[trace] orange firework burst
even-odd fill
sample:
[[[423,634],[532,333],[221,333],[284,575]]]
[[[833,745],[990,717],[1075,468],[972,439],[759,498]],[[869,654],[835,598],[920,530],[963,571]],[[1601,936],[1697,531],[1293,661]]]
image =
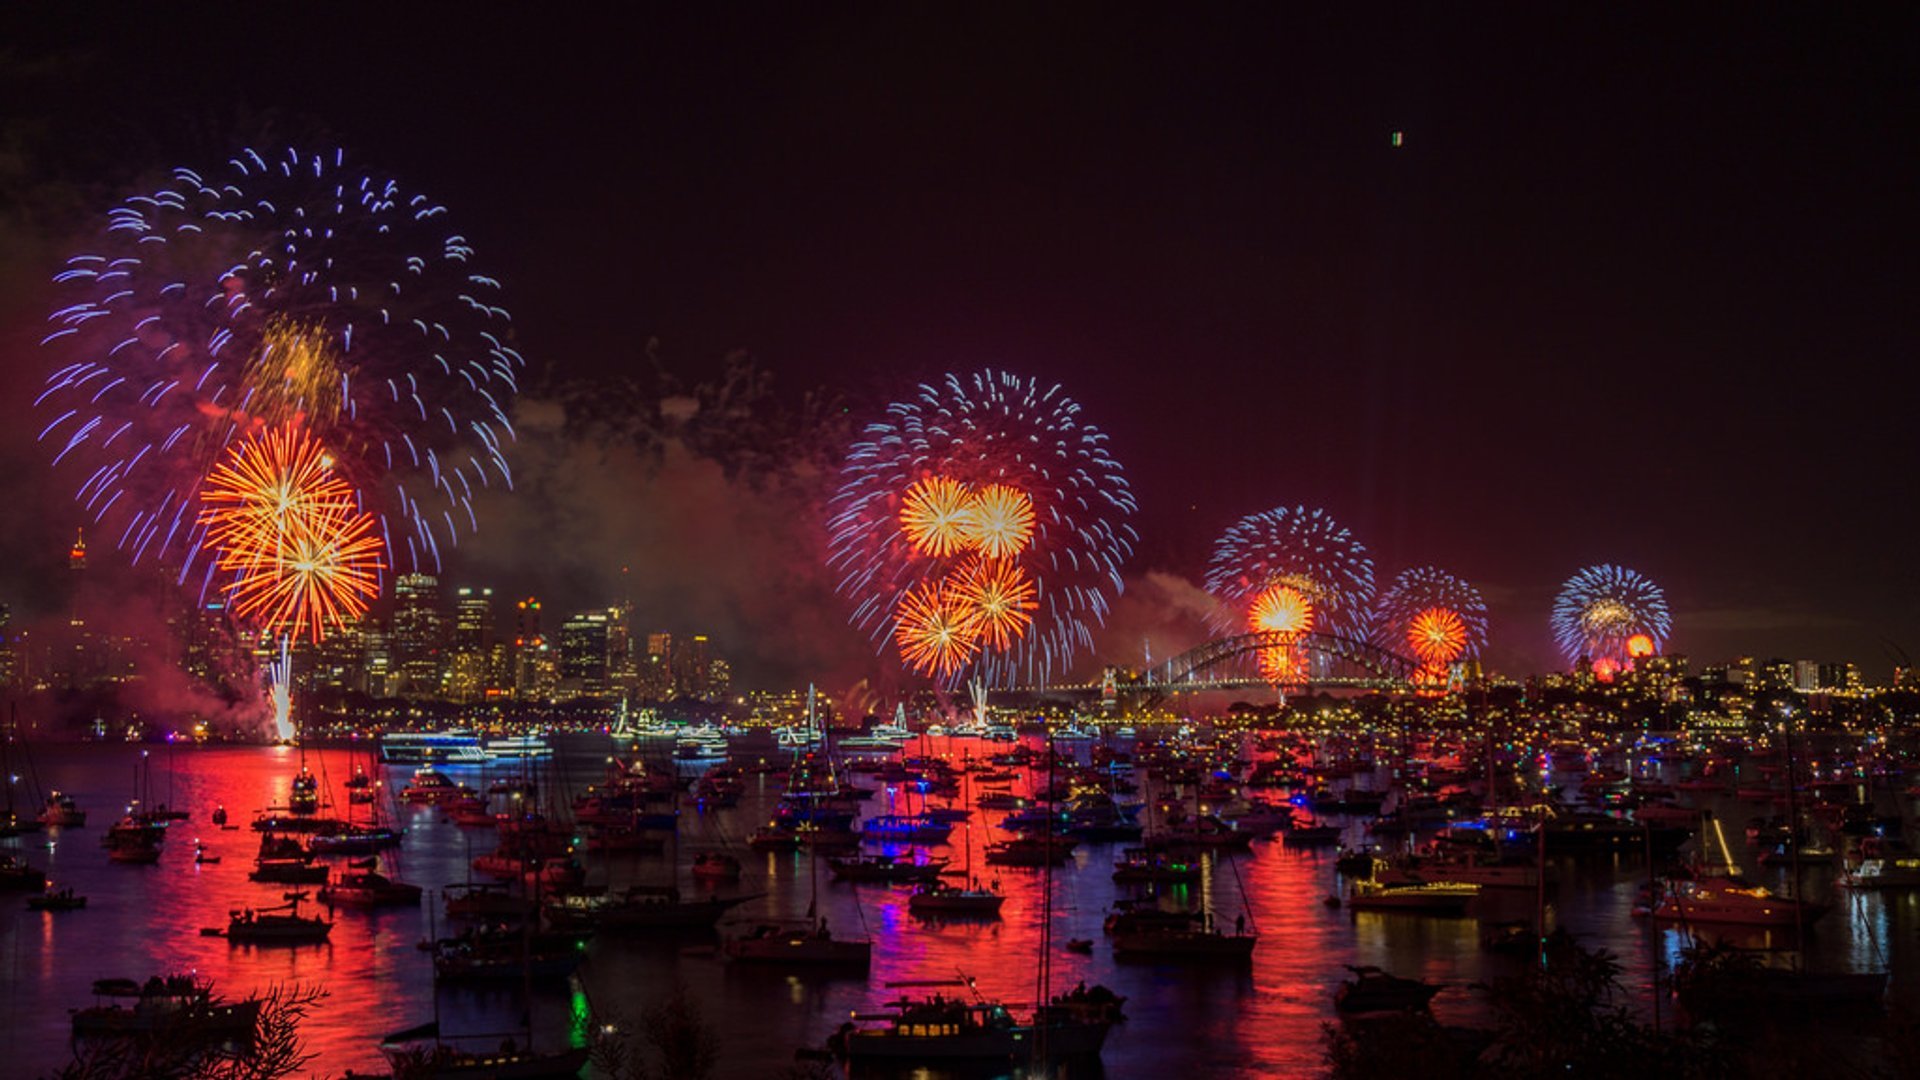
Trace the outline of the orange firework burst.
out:
[[[1306,594],[1291,585],[1274,585],[1257,596],[1249,610],[1249,622],[1252,630],[1298,635],[1310,632],[1314,624],[1314,607]]]
[[[1631,635],[1626,641],[1625,646],[1627,654],[1630,659],[1639,659],[1652,656],[1657,649],[1652,636],[1642,633]]]
[[[1431,607],[1417,613],[1407,625],[1407,641],[1414,656],[1429,671],[1442,671],[1465,653],[1468,639],[1468,628],[1459,613],[1445,607]]]
[[[1303,658],[1299,656],[1296,647],[1290,645],[1261,649],[1257,655],[1261,677],[1269,683],[1278,684],[1290,682],[1304,666]]]
[[[929,476],[915,482],[904,495],[900,512],[900,523],[908,538],[921,553],[938,559],[961,552],[968,544],[967,532],[971,515],[972,494],[965,485],[945,477]]]
[[[952,578],[948,590],[967,618],[972,620],[985,644],[997,650],[1005,650],[1027,630],[1038,607],[1037,586],[1017,564],[1009,560],[975,559],[962,567]]]
[[[915,587],[902,598],[897,612],[894,636],[904,661],[918,674],[930,674],[943,679],[952,677],[973,657],[980,647],[980,627],[970,608],[958,600],[957,590],[940,581],[929,581]]]
[[[1311,631],[1314,623],[1314,606],[1306,594],[1292,585],[1280,584],[1271,586],[1257,596],[1250,607],[1248,617],[1251,630],[1280,634],[1284,644],[1260,650],[1258,659],[1262,677],[1275,684],[1289,681],[1301,667],[1301,660],[1293,643],[1301,636]]]
[[[1034,533],[1035,511],[1031,498],[1020,490],[1004,484],[991,484],[978,491],[969,505],[962,529],[968,545],[990,559],[1007,559],[1017,555],[1026,548]]]
[[[234,576],[225,588],[238,616],[256,621],[275,634],[302,633],[317,642],[328,625],[338,626],[365,613],[377,593],[384,546],[373,530],[374,518],[356,507],[352,487],[333,473],[326,451],[297,430],[275,430],[241,441],[203,483],[200,522],[206,529],[206,543],[216,551],[215,567]]]

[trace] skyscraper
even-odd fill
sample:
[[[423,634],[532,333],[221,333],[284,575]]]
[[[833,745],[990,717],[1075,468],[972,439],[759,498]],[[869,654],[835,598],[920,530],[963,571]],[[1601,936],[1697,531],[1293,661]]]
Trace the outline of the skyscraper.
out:
[[[558,639],[559,696],[604,696],[608,689],[608,655],[609,623],[607,611],[601,610],[578,613],[566,620],[561,627]]]
[[[484,698],[489,683],[490,655],[494,631],[494,617],[491,588],[463,587],[457,590],[445,695],[455,702],[474,702]]]
[[[440,692],[446,645],[446,627],[440,604],[439,583],[432,575],[408,574],[396,578],[394,588],[394,609],[390,646],[398,696],[415,697],[435,695]]]

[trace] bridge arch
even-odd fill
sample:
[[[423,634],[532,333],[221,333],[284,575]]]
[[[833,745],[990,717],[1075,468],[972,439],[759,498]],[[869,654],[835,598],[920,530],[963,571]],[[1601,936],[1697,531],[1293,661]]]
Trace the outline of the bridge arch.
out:
[[[1412,687],[1420,666],[1416,661],[1361,639],[1330,633],[1290,634],[1261,630],[1208,641],[1140,673],[1123,688],[1127,691],[1156,697],[1184,690],[1226,688],[1274,684],[1259,671],[1258,658],[1263,651],[1288,647],[1305,659],[1298,676],[1277,684],[1283,689],[1334,688],[1401,690]]]

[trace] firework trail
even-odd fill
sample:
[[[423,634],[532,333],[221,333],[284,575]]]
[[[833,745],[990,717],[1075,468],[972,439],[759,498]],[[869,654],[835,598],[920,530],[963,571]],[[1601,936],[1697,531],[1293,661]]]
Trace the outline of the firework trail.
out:
[[[952,686],[968,672],[993,684],[1043,683],[1069,668],[1121,590],[1120,568],[1137,538],[1128,521],[1137,508],[1122,469],[1106,450],[1106,436],[1080,417],[1080,406],[1057,387],[991,369],[923,385],[912,398],[889,405],[883,418],[869,425],[844,457],[838,490],[831,499],[829,564],[852,607],[851,622],[879,643],[894,641],[908,667]],[[935,640],[950,643],[933,652],[926,647]]]

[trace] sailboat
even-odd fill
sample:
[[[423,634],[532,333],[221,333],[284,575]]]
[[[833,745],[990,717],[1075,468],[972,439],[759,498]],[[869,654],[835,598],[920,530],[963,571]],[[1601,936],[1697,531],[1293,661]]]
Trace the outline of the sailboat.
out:
[[[805,919],[800,921],[755,923],[741,935],[731,937],[722,944],[723,954],[735,961],[753,964],[775,964],[792,967],[846,969],[864,972],[871,966],[871,938],[850,939],[833,937],[825,918],[818,915],[818,852],[809,850],[810,897]]]
[[[997,879],[988,887],[983,887],[972,871],[972,829],[969,823],[965,828],[965,875],[968,885],[961,887],[936,878],[917,887],[908,900],[909,911],[917,915],[955,916],[987,918],[997,918],[1005,900]],[[962,775],[962,803],[966,800],[965,779]]]

